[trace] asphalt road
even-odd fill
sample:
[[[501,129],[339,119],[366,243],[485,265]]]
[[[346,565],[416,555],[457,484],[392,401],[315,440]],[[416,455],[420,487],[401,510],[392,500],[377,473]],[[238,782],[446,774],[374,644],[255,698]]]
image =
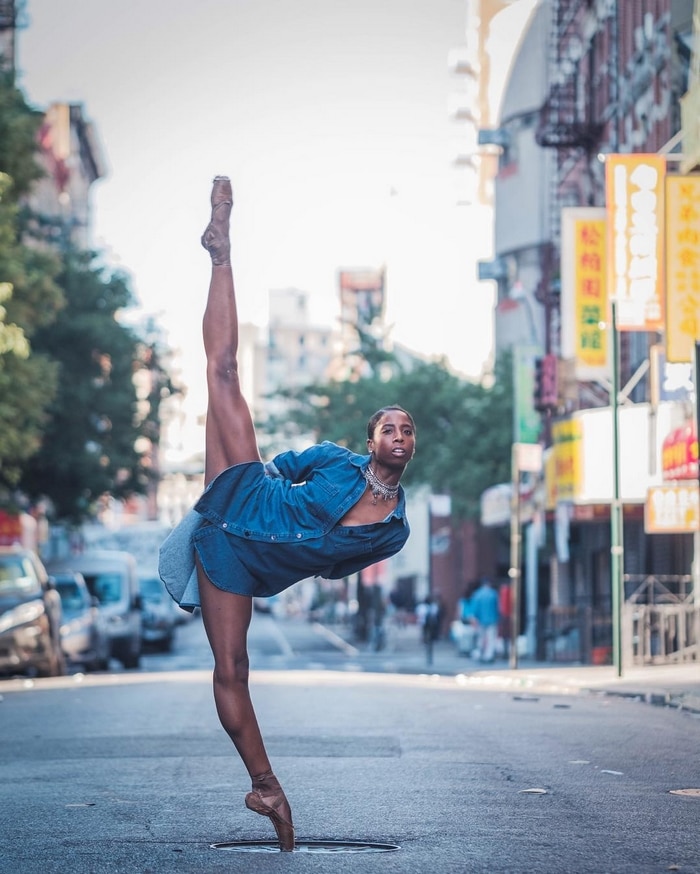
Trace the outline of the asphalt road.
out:
[[[0,872],[8,874],[159,874],[279,871],[403,874],[441,872],[635,874],[672,871],[700,874],[700,720],[689,713],[648,706],[629,699],[589,695],[529,693],[471,687],[453,676],[406,675],[346,667],[372,657],[345,651],[307,623],[277,623],[257,616],[251,631],[253,696],[271,757],[292,803],[300,846],[292,856],[260,851],[271,846],[272,827],[242,806],[249,780],[216,719],[211,695],[210,658],[198,619],[182,628],[173,656],[150,654],[139,671],[40,680],[0,682]],[[270,660],[338,660],[336,670],[274,670],[263,667]],[[354,852],[350,842],[397,847],[385,852]],[[211,845],[253,840],[264,844],[221,849]]]

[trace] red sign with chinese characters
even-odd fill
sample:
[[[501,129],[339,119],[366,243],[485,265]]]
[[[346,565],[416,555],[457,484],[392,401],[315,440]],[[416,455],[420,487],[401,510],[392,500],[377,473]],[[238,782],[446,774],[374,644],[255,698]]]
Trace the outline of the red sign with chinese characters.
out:
[[[664,480],[685,480],[698,478],[698,440],[695,428],[691,423],[671,431],[664,440],[662,446],[662,472]]]

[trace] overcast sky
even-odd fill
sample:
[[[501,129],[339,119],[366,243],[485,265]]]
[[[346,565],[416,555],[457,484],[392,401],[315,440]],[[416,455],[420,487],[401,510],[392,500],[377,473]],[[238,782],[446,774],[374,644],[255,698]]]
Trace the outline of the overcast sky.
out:
[[[54,101],[79,102],[98,133],[106,164],[106,177],[94,186],[94,245],[128,273],[141,309],[156,316],[171,345],[180,350],[185,379],[195,388],[202,375],[200,324],[209,272],[208,258],[198,241],[207,220],[211,177],[229,174],[234,184],[234,268],[242,319],[265,324],[268,289],[294,287],[308,292],[315,321],[331,325],[338,312],[337,272],[340,268],[387,265],[388,312],[396,340],[427,355],[446,354],[457,371],[476,376],[491,352],[493,289],[476,281],[476,260],[491,256],[491,234],[478,208],[458,205],[465,181],[452,163],[462,134],[448,114],[449,98],[465,87],[448,69],[448,51],[465,43],[466,0],[199,0],[185,5],[166,0],[26,0],[27,26],[18,33],[19,84],[30,102],[42,108]],[[496,51],[500,75],[508,66],[516,25],[502,26]],[[531,7],[533,0],[520,0],[515,5]]]

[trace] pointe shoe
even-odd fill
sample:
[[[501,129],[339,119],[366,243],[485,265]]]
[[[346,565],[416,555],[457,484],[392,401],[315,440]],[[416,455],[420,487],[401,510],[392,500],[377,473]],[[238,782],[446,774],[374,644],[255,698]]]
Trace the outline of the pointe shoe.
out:
[[[277,782],[276,778],[272,777],[272,782],[268,778],[267,785],[262,785],[258,788],[253,787],[252,791],[245,796],[245,804],[247,808],[261,815],[269,817],[275,829],[280,846],[281,851],[290,852],[294,850],[295,844],[295,831],[291,819],[291,812],[285,794]],[[272,785],[273,780],[277,784],[277,788],[267,788]]]
[[[221,266],[230,265],[229,219],[233,203],[233,197],[230,179],[224,176],[217,176],[213,181],[213,186],[211,196],[211,219],[201,238],[202,245],[209,252],[213,266]]]

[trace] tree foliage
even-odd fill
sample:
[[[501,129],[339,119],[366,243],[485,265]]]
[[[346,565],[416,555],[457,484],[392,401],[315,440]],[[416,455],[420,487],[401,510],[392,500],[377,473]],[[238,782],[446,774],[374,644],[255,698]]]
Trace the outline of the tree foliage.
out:
[[[171,351],[164,346],[161,329],[152,318],[148,317],[143,324],[139,332],[138,362],[141,369],[147,372],[147,394],[141,399],[139,418],[141,435],[147,439],[153,446],[159,446],[161,437],[161,404],[167,399],[183,392],[183,387],[175,382],[170,374]]]
[[[8,75],[0,75],[0,490],[6,497],[16,485],[24,464],[39,448],[46,419],[46,411],[55,391],[57,366],[47,356],[37,353],[32,344],[35,332],[52,321],[63,304],[63,296],[55,281],[59,261],[54,256],[22,244],[19,237],[20,213],[19,199],[42,173],[35,159],[36,149],[35,139],[42,116],[30,109]]]
[[[266,451],[273,452],[288,445],[290,440],[309,436],[315,440],[331,440],[361,453],[366,452],[366,422],[376,410],[388,404],[398,403],[413,415],[417,432],[417,451],[402,480],[407,485],[428,485],[434,493],[450,494],[455,515],[463,518],[478,517],[480,494],[490,486],[510,479],[510,448],[512,443],[513,389],[509,360],[503,358],[493,375],[492,385],[465,380],[452,373],[444,363],[418,363],[409,368],[393,367],[393,375],[387,379],[372,375],[356,381],[331,382],[279,393],[286,401],[289,412],[283,417],[274,417],[260,424],[267,437]]]
[[[0,74],[0,500],[12,500],[15,495],[50,499],[56,518],[77,523],[91,514],[98,499],[107,493],[119,498],[146,491],[150,472],[142,454],[159,439],[158,414],[161,400],[174,390],[160,359],[164,358],[156,338],[143,340],[118,320],[119,313],[133,302],[125,276],[108,274],[93,267],[94,253],[75,251],[64,228],[29,213],[25,196],[43,172],[37,158],[37,141],[44,115],[30,108],[10,76]],[[144,380],[133,379],[139,370],[147,374]]]
[[[43,120],[43,114],[29,107],[21,91],[14,86],[11,74],[0,71],[0,170],[10,177],[12,184],[12,197],[15,202],[30,190],[31,184],[42,176],[42,170],[35,159],[36,151],[36,138]]]
[[[108,276],[91,265],[91,254],[67,250],[58,280],[65,294],[66,305],[52,324],[37,332],[34,347],[58,363],[59,375],[57,393],[49,408],[50,417],[41,448],[26,466],[21,482],[22,489],[33,498],[49,497],[58,518],[79,521],[90,513],[96,500],[106,492],[120,498],[145,491],[148,476],[135,445],[141,433],[133,375],[138,363],[140,348],[138,336],[116,320],[117,312],[131,304],[131,295],[124,276]]]

